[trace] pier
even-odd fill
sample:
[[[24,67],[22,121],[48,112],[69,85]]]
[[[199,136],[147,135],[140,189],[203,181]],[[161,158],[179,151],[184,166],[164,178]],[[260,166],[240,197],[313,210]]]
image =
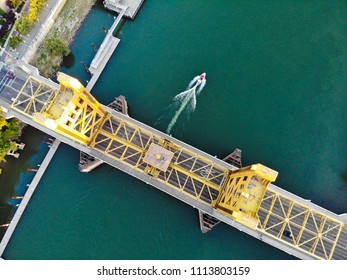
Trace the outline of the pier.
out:
[[[101,74],[106,65],[117,47],[120,41],[120,39],[113,36],[114,31],[120,22],[127,8],[126,6],[118,15],[110,29],[107,33],[104,39],[95,56],[90,65],[89,70],[92,76],[86,88],[89,92],[94,86]]]
[[[29,202],[40,181],[48,166],[59,146],[60,142],[59,140],[55,140],[51,146],[45,158],[40,166],[23,198],[17,210],[16,211],[14,216],[8,227],[4,236],[0,244],[0,257],[2,256],[5,250],[7,245],[11,238],[13,233],[14,232],[19,221]]]
[[[19,89],[4,86],[0,92],[0,104],[7,109],[7,116],[19,118],[24,122],[108,164],[125,172],[186,203],[213,218],[212,226],[221,221],[260,240],[302,259],[347,259],[347,239],[347,214],[338,215],[271,184],[276,180],[277,172],[261,164],[254,164],[241,168],[225,162],[138,121],[100,104],[78,80],[62,73],[57,76],[60,86],[37,75],[32,76],[22,72],[22,76],[17,76],[17,82],[22,85]],[[232,158],[238,162],[239,157],[237,155]]]
[[[125,17],[132,19],[134,19],[144,1],[145,0],[104,0],[103,3],[105,8],[109,10],[113,11],[117,13],[121,13],[126,7],[128,9],[127,10],[125,14]]]

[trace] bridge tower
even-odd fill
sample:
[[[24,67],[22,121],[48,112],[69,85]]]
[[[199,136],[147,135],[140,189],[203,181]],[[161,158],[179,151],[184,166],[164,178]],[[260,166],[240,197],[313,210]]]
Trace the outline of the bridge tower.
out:
[[[58,132],[83,144],[88,146],[91,142],[97,131],[101,126],[108,113],[104,108],[85,88],[78,80],[65,74],[60,72],[57,77],[60,84],[60,89],[56,92],[52,102],[45,112],[37,113],[33,115],[33,119]]]
[[[253,164],[253,165],[232,171],[226,179],[226,182],[220,192],[214,206],[217,210],[243,224],[254,229],[257,228],[258,224],[257,212],[259,208],[267,187],[270,182],[274,182],[278,174],[279,173],[261,164]]]

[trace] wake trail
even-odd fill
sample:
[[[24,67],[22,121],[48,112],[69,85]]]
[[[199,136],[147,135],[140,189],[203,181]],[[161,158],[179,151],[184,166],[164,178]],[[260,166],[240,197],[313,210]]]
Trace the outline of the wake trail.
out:
[[[204,72],[202,75],[198,75],[193,78],[189,83],[186,91],[184,91],[176,95],[173,99],[173,106],[177,109],[168,126],[166,132],[168,134],[170,134],[172,129],[180,116],[184,111],[188,111],[190,113],[194,111],[196,107],[196,102],[197,104],[196,98],[204,88],[206,83],[205,74]]]

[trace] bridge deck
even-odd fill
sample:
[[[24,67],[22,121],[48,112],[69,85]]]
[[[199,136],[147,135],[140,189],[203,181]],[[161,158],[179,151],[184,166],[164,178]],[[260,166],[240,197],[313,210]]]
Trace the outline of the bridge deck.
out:
[[[172,142],[168,140],[166,143],[162,143],[168,151],[172,152],[173,156],[167,170],[152,175],[169,186],[180,190],[185,193],[210,205],[217,199],[220,189],[222,183],[228,170],[220,165],[214,160],[206,158],[191,150],[182,147],[177,143]],[[118,160],[129,166],[141,171],[145,173],[149,166],[144,160],[146,150],[153,143],[157,144],[163,139],[156,133],[142,128],[128,120],[120,118],[113,113],[113,114],[103,125],[96,137],[95,142],[92,146],[97,150]]]
[[[347,230],[344,224],[337,220],[302,204],[298,201],[293,200],[278,193],[268,189],[265,194],[258,212],[259,222],[259,230],[273,237],[283,241],[298,249],[309,253],[322,259],[346,259]]]
[[[228,173],[236,168],[220,160],[131,118],[105,107],[109,113],[96,134],[89,146],[84,145],[41,124],[32,120],[31,116],[38,112],[42,112],[43,108],[54,99],[52,95],[56,92],[58,85],[53,85],[38,76],[34,78],[18,75],[14,80],[10,81],[5,77],[7,70],[0,70],[0,81],[5,81],[1,84],[0,97],[0,103],[8,109],[12,115],[37,128],[51,134],[62,141],[79,149],[150,184],[203,211],[249,234],[300,258],[313,259],[347,259],[347,235],[346,226],[341,217],[337,215],[285,192],[278,191],[274,186],[268,188],[257,212],[258,225],[255,230],[239,223],[229,216],[220,212],[213,205],[219,194]],[[152,144],[158,145],[172,154],[168,166],[162,170],[149,166],[145,158]],[[23,84],[20,94],[10,84],[14,83]],[[161,154],[157,159],[162,161]]]

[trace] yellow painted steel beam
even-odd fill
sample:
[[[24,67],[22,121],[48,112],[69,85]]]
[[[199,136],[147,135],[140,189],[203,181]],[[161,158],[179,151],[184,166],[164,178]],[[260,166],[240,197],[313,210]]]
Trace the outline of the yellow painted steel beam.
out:
[[[336,229],[340,233],[343,227],[343,223],[313,210],[301,204],[284,197],[272,191],[268,191],[268,195],[264,200],[268,200],[271,196],[271,204],[265,208],[261,207],[261,212],[265,211],[265,215],[263,215],[259,218],[260,224],[258,230],[265,234],[271,236],[279,241],[284,242],[296,249],[311,255],[319,259],[327,259],[332,258],[335,248],[338,244],[339,234],[335,233]],[[292,241],[283,240],[282,237],[287,224],[291,234]],[[278,209],[285,213],[284,217],[279,213],[277,214],[272,211],[276,204]],[[266,226],[271,215],[276,222],[270,226]],[[306,240],[302,240],[302,236],[305,231],[309,236]],[[333,238],[326,237],[326,234],[334,231]],[[285,199],[288,210],[285,209],[282,199]],[[331,244],[332,247],[331,251],[327,251],[330,246],[326,248],[326,244]],[[321,244],[320,249],[320,253],[316,252],[318,244]],[[304,244],[311,244],[308,248],[304,248]],[[328,221],[329,223],[328,229],[324,229]],[[308,222],[310,217],[311,226],[308,226]],[[296,211],[293,215],[292,212],[295,206]],[[295,227],[298,231],[294,232],[292,227]],[[275,228],[282,224],[279,230]],[[300,216],[304,218],[295,219]],[[298,209],[303,210],[298,212]],[[310,228],[314,227],[314,230]]]
[[[215,203],[215,207],[227,215],[233,218],[240,216],[239,219],[252,218],[252,220],[257,220],[257,213],[266,190],[267,186],[270,182],[275,180],[278,174],[277,172],[260,164],[255,164],[250,166],[242,168],[229,172],[228,177]]]
[[[331,260],[335,251],[336,246],[338,241],[343,228],[345,227],[341,224],[339,228],[338,233],[336,235],[335,241],[333,245],[329,256],[328,259]]]
[[[321,257],[308,251],[304,249],[299,247],[300,246],[295,246],[292,244],[288,242],[281,239],[279,239],[273,236],[271,233],[264,231],[261,230],[262,234],[264,234],[276,239],[279,241],[280,241],[288,245],[289,246],[293,247],[297,250],[309,255],[317,259],[323,260],[325,259]]]
[[[52,100],[57,91],[57,90],[52,88],[30,76],[29,76],[15,98],[10,107],[30,117],[36,113],[42,113],[46,112],[48,106],[52,105]],[[39,98],[47,94],[46,100],[41,100]],[[37,108],[38,102],[42,107],[39,111]],[[19,107],[22,105],[25,104],[25,109]],[[30,92],[26,93],[27,87],[29,88]],[[29,113],[31,108],[33,108],[33,113]],[[37,85],[37,89],[34,89],[34,83],[36,87]],[[20,97],[23,97],[20,102]]]
[[[291,229],[290,224],[290,215],[294,205],[294,202],[292,201],[291,200],[290,205],[287,212],[286,212],[284,208],[281,200],[279,200],[282,211],[285,217],[284,222],[282,226],[280,231],[279,231],[278,235],[279,239],[282,235],[287,225],[288,225],[290,231],[292,236],[293,239],[294,237],[294,235]],[[294,239],[293,240],[294,242]]]
[[[322,232],[326,221],[326,217],[323,217],[318,228],[318,224],[317,226],[313,213],[312,214],[314,223],[316,227],[317,231],[317,237],[314,242],[313,246],[311,248],[312,252],[315,252],[317,246],[319,242],[320,241],[321,241]],[[326,254],[325,249],[323,243],[322,245],[323,249],[326,256]]]
[[[300,230],[299,233],[296,238],[294,244],[297,245],[299,244],[301,237],[305,229],[307,221],[310,215],[310,213],[309,209],[306,209],[304,213],[305,213],[305,216]]]
[[[263,224],[263,228],[266,228],[267,223],[272,212],[272,210],[275,204],[276,200],[278,197],[275,193],[273,196],[269,196],[273,198],[272,199],[269,210],[268,209],[267,215]]]
[[[28,116],[30,116],[24,109],[24,111],[18,108],[17,107],[18,103],[20,102],[19,99],[19,98],[30,81],[31,78],[30,75],[28,79],[27,79],[22,87],[15,98],[11,105],[12,108],[17,110],[23,113]]]
[[[130,147],[138,152],[143,153],[145,152],[145,149],[140,147],[136,145],[131,142],[135,136],[139,127],[133,126],[131,127],[135,130],[130,133],[126,127],[128,125],[125,121],[120,122],[116,131],[114,135],[102,129],[100,129],[98,133],[103,135],[107,138],[102,140],[103,141],[111,140],[107,147],[111,147],[111,141],[116,141],[121,144],[127,147]],[[176,172],[178,171],[187,176],[205,185],[205,187],[212,188],[218,191],[220,190],[220,187],[211,182],[207,179],[202,177],[187,169],[176,164],[176,162],[181,163],[184,161],[177,161],[177,159],[175,163],[170,163],[169,166]],[[118,132],[122,126],[124,129],[125,135],[125,139],[118,136]],[[210,161],[198,169],[203,168],[207,166],[212,166]],[[96,135],[91,146],[94,147],[97,143],[96,141],[97,135]],[[119,160],[122,161],[125,154],[126,154],[127,148],[123,151],[123,154]],[[211,176],[211,172],[212,168],[206,173],[208,179]],[[197,157],[198,156],[193,154],[191,158]],[[201,193],[194,197],[200,197]],[[106,119],[105,121],[111,121],[110,119]],[[169,176],[166,181],[168,184]],[[106,148],[106,153],[109,152]],[[200,158],[201,160],[205,160],[201,157]],[[184,188],[182,185],[179,187]],[[195,183],[192,181],[193,185]],[[195,171],[199,169],[193,170]],[[179,152],[182,153],[182,151]]]
[[[109,139],[118,142],[139,152],[144,152],[145,150],[134,144],[116,135],[111,134],[108,132],[102,129],[98,132],[98,135],[101,134],[107,137],[107,139]],[[91,145],[92,146],[90,147],[95,147],[96,142]]]

